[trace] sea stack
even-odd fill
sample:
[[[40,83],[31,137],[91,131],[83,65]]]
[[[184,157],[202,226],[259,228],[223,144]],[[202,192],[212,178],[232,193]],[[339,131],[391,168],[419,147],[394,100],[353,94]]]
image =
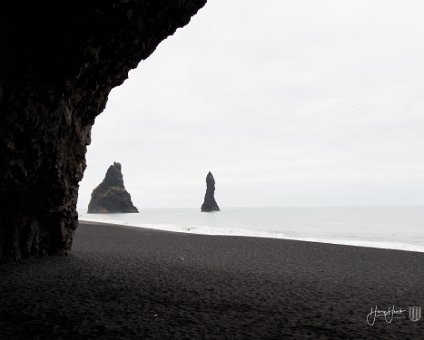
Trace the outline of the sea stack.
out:
[[[204,212],[220,211],[220,209],[214,198],[215,186],[215,181],[213,176],[211,172],[210,171],[207,175],[206,180],[207,187],[204,199],[204,201],[201,207],[201,211]]]
[[[104,179],[101,184],[94,189],[91,196],[91,200],[88,207],[88,213],[139,213],[138,209],[132,203],[130,194],[126,190],[124,186],[121,163],[114,162],[107,171]]]

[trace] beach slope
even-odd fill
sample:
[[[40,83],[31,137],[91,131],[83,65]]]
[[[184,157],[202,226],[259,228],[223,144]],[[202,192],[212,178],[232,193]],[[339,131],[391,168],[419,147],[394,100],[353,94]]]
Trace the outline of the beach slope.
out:
[[[80,223],[74,242],[73,251],[69,257],[51,257],[8,264],[0,266],[0,339],[160,339],[201,338],[268,339],[311,338],[334,339],[349,338],[420,339],[424,331],[424,319],[414,322],[408,318],[408,306],[424,306],[424,253],[354,247],[295,241],[259,238],[195,235],[93,223]],[[378,318],[372,327],[366,323],[367,315],[376,305],[383,310],[393,306],[406,310],[390,323]]]

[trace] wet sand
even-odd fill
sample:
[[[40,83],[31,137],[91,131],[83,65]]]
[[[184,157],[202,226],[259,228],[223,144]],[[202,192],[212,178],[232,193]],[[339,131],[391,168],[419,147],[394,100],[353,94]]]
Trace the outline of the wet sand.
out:
[[[52,257],[0,265],[0,339],[267,339],[422,339],[424,335],[424,317],[415,323],[408,318],[408,311],[399,314],[402,318],[388,323],[379,318],[372,327],[366,323],[367,314],[377,305],[383,310],[395,304],[395,309],[424,305],[424,253],[345,246],[286,240],[240,237],[193,235],[95,223],[81,223],[74,240],[72,255],[68,257]]]

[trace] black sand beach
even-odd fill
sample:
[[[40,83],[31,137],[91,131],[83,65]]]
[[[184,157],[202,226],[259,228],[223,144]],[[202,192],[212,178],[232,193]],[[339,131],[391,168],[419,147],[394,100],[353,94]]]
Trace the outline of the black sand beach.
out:
[[[71,256],[45,258],[0,266],[0,339],[286,339],[363,339],[422,339],[424,335],[424,318],[416,322],[409,320],[407,311],[402,313],[403,319],[395,319],[391,324],[378,319],[372,327],[367,324],[366,318],[372,306],[386,309],[394,304],[396,309],[424,305],[424,254],[404,251],[386,250],[271,239],[193,235],[98,224],[80,223]]]

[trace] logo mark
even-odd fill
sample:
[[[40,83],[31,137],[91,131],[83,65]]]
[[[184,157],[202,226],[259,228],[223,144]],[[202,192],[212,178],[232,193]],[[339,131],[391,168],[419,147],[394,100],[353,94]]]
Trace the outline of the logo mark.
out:
[[[421,318],[421,307],[417,306],[412,306],[414,307],[409,307],[409,319],[414,322],[419,321]]]

